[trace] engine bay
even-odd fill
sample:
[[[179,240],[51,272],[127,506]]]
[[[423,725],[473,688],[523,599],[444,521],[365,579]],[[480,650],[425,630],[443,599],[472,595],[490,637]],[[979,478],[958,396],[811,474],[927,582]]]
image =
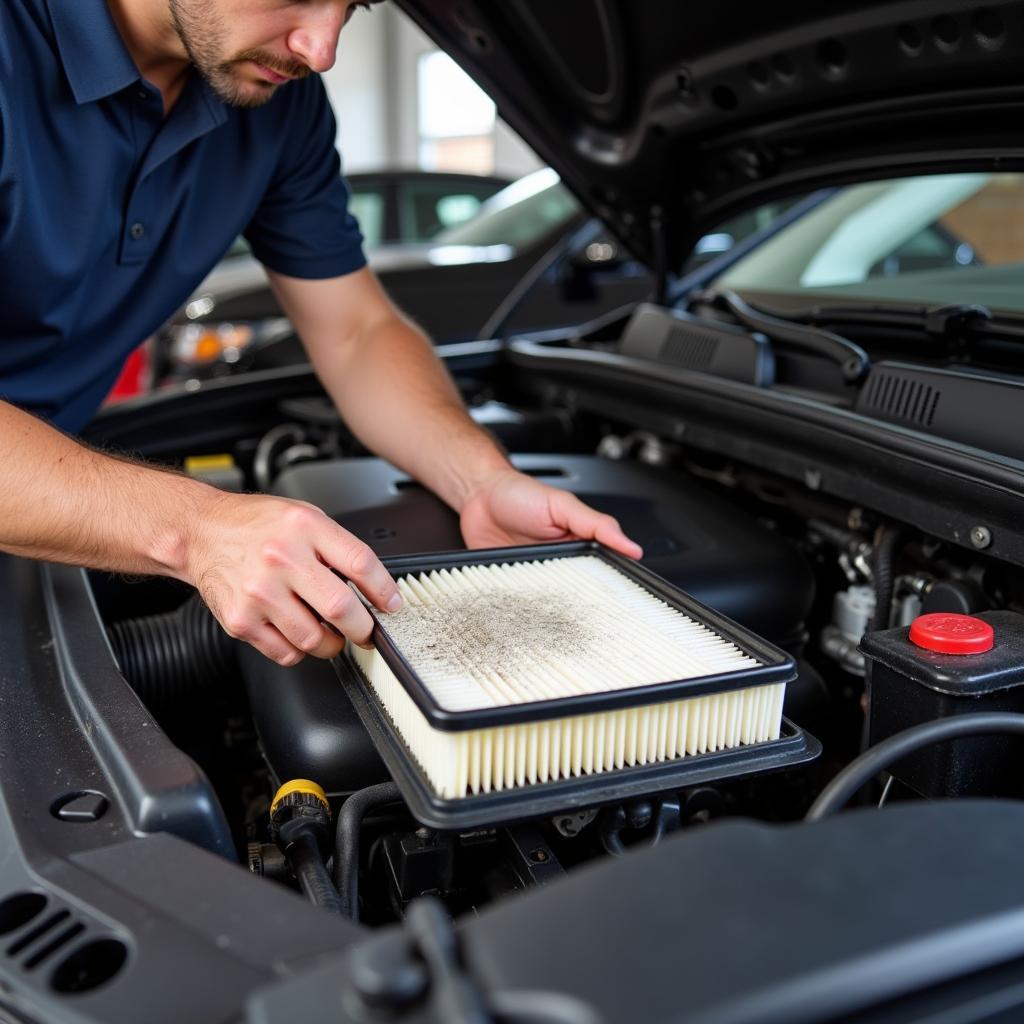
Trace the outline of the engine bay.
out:
[[[438,829],[410,814],[334,666],[311,659],[286,670],[218,634],[198,607],[165,581],[125,583],[93,575],[92,583],[119,664],[156,719],[208,774],[227,813],[237,856],[256,873],[288,887],[297,884],[274,839],[268,810],[277,788],[298,778],[313,781],[336,812],[360,792],[373,793],[355,832],[358,849],[347,851],[360,880],[353,916],[375,924],[399,921],[412,899],[436,894],[454,915],[480,910],[514,890],[530,888],[598,858],[617,857],[713,819],[738,816],[777,821],[799,821],[827,780],[869,743],[865,709],[865,657],[858,647],[869,628],[905,627],[919,615],[938,612],[973,614],[1007,604],[1000,568],[883,516],[775,473],[719,456],[694,444],[574,409],[564,393],[550,388],[547,398],[494,384],[477,350],[459,382],[474,416],[507,446],[518,469],[569,491],[614,516],[645,551],[642,566],[787,652],[798,668],[786,691],[785,717],[824,745],[821,757],[781,772],[776,764],[738,779],[714,777],[670,793],[640,793],[628,801],[581,807],[577,798],[556,812],[526,821],[476,821],[472,829]],[[183,463],[215,482],[312,502],[387,558],[461,549],[456,515],[435,497],[389,464],[361,452],[323,398],[311,394],[278,401],[280,420],[219,463],[205,458]],[[208,732],[199,744],[193,700],[217,703],[223,748]],[[917,797],[914,790],[891,776],[884,792],[865,790],[860,799],[876,803]],[[587,349],[599,352],[622,325],[612,322],[585,339]],[[649,332],[663,329],[651,307],[644,307],[640,330]],[[619,350],[636,355],[637,330],[627,330]],[[244,761],[252,771],[240,781],[237,766]]]
[[[1018,703],[1021,595],[1014,536],[990,516],[980,534],[962,525],[976,520],[966,482],[954,516],[942,486],[922,493],[912,473],[892,485],[879,448],[873,474],[857,474],[856,438],[830,461],[821,435],[796,426],[804,454],[771,429],[739,431],[722,387],[738,388],[753,416],[761,391],[800,414],[844,417],[859,399],[829,359],[778,350],[772,386],[664,364],[656,349],[620,351],[621,317],[575,335],[460,346],[444,355],[473,414],[507,448],[516,467],[613,514],[646,552],[639,567],[769,645],[791,664],[779,740],[749,747],[756,756],[736,771],[723,750],[694,754],[685,781],[667,787],[638,771],[619,792],[552,788],[536,812],[505,813],[495,800],[467,824],[446,822],[412,800],[343,667],[309,658],[287,670],[226,635],[190,589],[170,579],[140,579],[11,561],[7,612],[23,639],[7,658],[39,665],[24,724],[7,720],[1,749],[28,751],[45,767],[47,799],[41,806],[25,752],[16,757],[25,779],[9,783],[26,809],[22,820],[99,877],[123,880],[180,906],[183,923],[197,904],[272,910],[282,930],[272,948],[294,948],[300,934],[321,951],[362,941],[333,930],[346,918],[387,935],[441,935],[449,925],[497,949],[506,925],[529,960],[522,936],[619,877],[646,914],[658,903],[643,866],[665,880],[687,856],[706,875],[716,857],[741,857],[748,885],[774,884],[743,852],[761,847],[781,865],[804,840],[858,858],[921,825],[953,845],[956,829],[929,802],[946,797],[1018,796],[1019,735],[998,735]],[[96,441],[116,447],[131,437],[142,454],[228,489],[258,491],[315,503],[394,566],[465,555],[453,512],[400,471],[362,450],[303,368],[214,385],[109,417]],[[962,673],[906,637],[910,624],[949,614],[970,616],[998,638]],[[103,957],[83,970],[83,991],[117,974],[141,940],[125,924],[105,931],[99,920],[82,924],[102,935]],[[913,731],[940,725],[952,742],[858,776],[857,765]],[[0,925],[19,935],[37,919],[26,901],[1,904]],[[597,964],[616,949],[582,925],[575,940]],[[983,736],[965,732],[966,710],[996,718]],[[233,870],[210,889],[204,852]],[[882,881],[877,896],[841,912],[883,915]],[[883,940],[867,924],[841,956]],[[513,977],[515,957],[473,969]],[[312,838],[301,860],[287,838],[298,829]],[[575,968],[549,948],[546,954],[567,979]],[[285,925],[301,896],[312,916]],[[814,927],[775,909],[780,927]],[[718,415],[706,418],[700,401],[718,394]],[[23,646],[45,620],[52,639]],[[121,845],[105,847],[92,829],[108,829]],[[865,812],[823,821],[847,803]],[[864,430],[900,432],[862,416]],[[797,957],[783,969],[798,974],[809,961]],[[759,918],[749,935],[776,934]],[[885,808],[877,833],[868,808]],[[148,862],[129,835],[145,836]],[[961,919],[947,906],[951,933]]]

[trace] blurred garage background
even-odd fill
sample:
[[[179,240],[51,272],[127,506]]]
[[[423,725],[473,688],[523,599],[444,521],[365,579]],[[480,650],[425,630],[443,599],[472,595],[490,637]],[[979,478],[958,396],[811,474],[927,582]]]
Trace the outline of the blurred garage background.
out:
[[[358,10],[343,32],[337,62],[324,78],[339,123],[338,142],[347,174],[387,167],[414,168],[433,171],[466,171],[517,178],[541,166],[533,152],[495,115],[494,103],[394,5],[382,4],[371,10]]]

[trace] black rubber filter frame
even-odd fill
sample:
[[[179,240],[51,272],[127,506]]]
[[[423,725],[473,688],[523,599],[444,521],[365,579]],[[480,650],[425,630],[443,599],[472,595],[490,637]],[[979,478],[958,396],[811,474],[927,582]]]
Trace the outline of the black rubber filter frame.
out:
[[[713,781],[783,769],[810,761],[821,752],[817,741],[785,719],[779,740],[637,766],[455,798],[438,797],[369,683],[348,654],[335,660],[335,668],[367,730],[415,816],[422,824],[441,829],[458,829],[536,817]],[[702,604],[636,562],[620,556],[594,542],[571,542],[521,547],[435,553],[384,559],[385,566],[396,577],[475,565],[542,561],[586,555],[598,557],[665,603],[724,637],[759,663],[746,670],[561,699],[453,712],[439,706],[375,613],[373,640],[378,652],[433,728],[448,732],[491,728],[622,709],[793,681],[797,673],[794,659],[752,632]]]

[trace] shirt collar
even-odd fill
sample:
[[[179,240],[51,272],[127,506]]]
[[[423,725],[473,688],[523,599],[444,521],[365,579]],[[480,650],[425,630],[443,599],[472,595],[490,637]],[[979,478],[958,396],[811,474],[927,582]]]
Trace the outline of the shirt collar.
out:
[[[46,0],[51,15],[58,47],[75,100],[80,104],[92,102],[114,94],[141,80],[141,76],[117,28],[105,0]],[[224,103],[203,80],[199,86],[203,102],[203,113],[198,116],[195,127],[197,136],[223,124],[227,119],[227,111]]]
[[[122,39],[105,0],[47,0],[59,51],[75,100],[81,105],[113,94],[138,81],[141,76]]]

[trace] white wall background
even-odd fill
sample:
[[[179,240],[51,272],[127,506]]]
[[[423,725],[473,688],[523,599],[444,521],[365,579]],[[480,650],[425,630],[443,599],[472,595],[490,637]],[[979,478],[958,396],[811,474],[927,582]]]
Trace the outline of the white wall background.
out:
[[[368,11],[357,11],[342,34],[336,65],[323,76],[338,122],[338,142],[345,170],[351,172],[389,167],[417,168],[420,140],[417,121],[417,64],[420,56],[437,48],[425,35],[394,6],[385,4]],[[542,166],[530,148],[499,119],[494,130],[495,173],[515,178]]]

